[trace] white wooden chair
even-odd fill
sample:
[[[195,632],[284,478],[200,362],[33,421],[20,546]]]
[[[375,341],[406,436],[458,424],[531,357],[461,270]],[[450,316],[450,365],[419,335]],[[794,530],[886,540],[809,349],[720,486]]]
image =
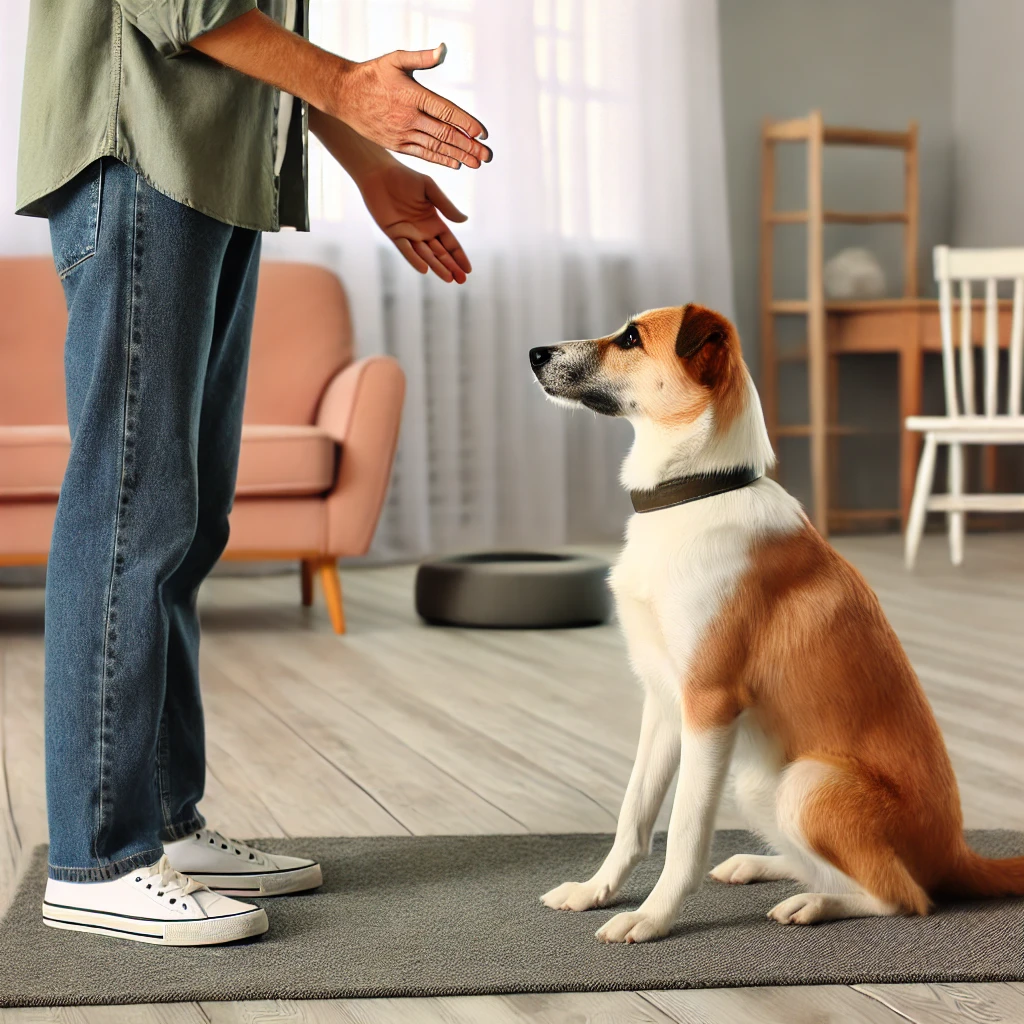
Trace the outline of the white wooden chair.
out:
[[[955,566],[962,563],[966,512],[1024,511],[1024,494],[964,494],[964,444],[1024,444],[1024,416],[1022,408],[1022,334],[1024,330],[1024,249],[955,249],[938,245],[934,251],[934,273],[938,283],[946,411],[945,416],[911,416],[906,419],[906,429],[924,433],[923,448],[907,525],[905,552],[907,568],[913,568],[928,511],[946,511],[951,560]],[[1006,411],[999,410],[999,354],[997,284],[1001,279],[1014,281]],[[983,413],[976,410],[971,311],[972,283],[984,281]],[[948,494],[932,494],[937,447],[941,444],[950,446]],[[953,281],[959,282],[960,306],[959,396],[953,332]]]

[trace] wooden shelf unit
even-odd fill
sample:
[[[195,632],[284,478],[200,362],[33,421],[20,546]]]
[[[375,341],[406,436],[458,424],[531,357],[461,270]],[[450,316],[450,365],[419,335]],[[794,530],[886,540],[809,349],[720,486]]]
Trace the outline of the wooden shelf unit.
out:
[[[830,526],[871,519],[898,519],[898,510],[845,510],[832,507],[830,499],[838,458],[838,436],[848,433],[836,424],[839,355],[829,351],[826,342],[826,305],[823,281],[823,227],[825,223],[870,224],[890,223],[904,226],[904,296],[909,299],[917,296],[918,176],[918,135],[916,121],[904,133],[825,125],[820,111],[814,110],[805,118],[767,122],[763,125],[760,234],[760,330],[762,361],[762,396],[767,426],[773,445],[782,436],[809,436],[812,491],[811,519],[826,537]],[[901,150],[904,155],[904,209],[896,211],[852,212],[824,209],[822,189],[823,152],[826,145],[861,146]],[[778,426],[778,367],[781,362],[795,362],[801,355],[794,350],[778,355],[774,320],[779,316],[805,316],[807,321],[805,356],[808,367],[809,424]],[[778,299],[773,295],[774,228],[788,224],[807,224],[807,283],[805,299]],[[805,210],[775,210],[775,145],[804,142],[807,150],[807,200]],[[827,304],[829,309],[857,304]]]

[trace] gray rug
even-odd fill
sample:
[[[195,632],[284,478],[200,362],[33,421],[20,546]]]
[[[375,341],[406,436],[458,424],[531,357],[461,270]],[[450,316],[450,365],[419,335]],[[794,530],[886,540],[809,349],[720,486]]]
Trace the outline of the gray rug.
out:
[[[263,901],[272,929],[259,940],[227,947],[173,949],[43,927],[39,908],[45,873],[45,849],[40,847],[0,929],[0,1006],[437,995],[838,983],[1024,980],[1024,899],[966,903],[945,907],[929,917],[840,921],[812,927],[780,926],[764,917],[775,903],[799,890],[792,882],[731,886],[709,881],[687,903],[670,937],[652,944],[607,947],[594,940],[594,931],[616,910],[604,909],[581,914],[551,911],[539,904],[539,895],[561,881],[587,877],[606,853],[611,839],[601,835],[276,839],[264,844],[285,853],[300,852],[322,859],[326,883],[318,893]],[[1024,854],[1024,834],[976,831],[968,836],[975,849],[993,856]],[[638,869],[619,906],[634,907],[654,883],[663,858],[664,840],[659,836],[654,856]],[[749,833],[728,830],[716,835],[714,860],[763,848]]]

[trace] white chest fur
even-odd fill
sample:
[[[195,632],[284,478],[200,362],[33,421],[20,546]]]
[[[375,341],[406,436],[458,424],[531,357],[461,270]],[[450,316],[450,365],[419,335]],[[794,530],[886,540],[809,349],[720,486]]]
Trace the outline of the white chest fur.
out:
[[[667,509],[634,515],[628,524],[626,544],[609,578],[634,671],[647,687],[667,700],[677,702],[693,657],[709,625],[735,593],[749,567],[752,543],[758,536],[800,528],[804,521],[798,504],[774,482],[765,478],[750,487]]]

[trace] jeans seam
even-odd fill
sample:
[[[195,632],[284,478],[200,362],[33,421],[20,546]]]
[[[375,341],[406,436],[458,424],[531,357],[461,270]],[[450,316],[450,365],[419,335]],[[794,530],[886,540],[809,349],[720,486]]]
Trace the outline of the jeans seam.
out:
[[[157,784],[163,822],[165,830],[171,828],[171,815],[169,805],[169,798],[170,794],[167,749],[167,722],[165,709],[161,715],[158,731],[156,768]]]
[[[161,836],[163,842],[173,842],[183,838],[205,827],[206,819],[197,812],[192,818],[176,824],[167,823]]]
[[[101,663],[99,754],[99,792],[96,829],[93,839],[93,857],[98,862],[102,862],[98,849],[105,822],[106,796],[107,719],[108,683],[115,657],[117,636],[117,617],[116,582],[123,569],[123,557],[120,550],[124,521],[134,462],[134,445],[132,415],[133,400],[132,387],[135,374],[136,326],[135,310],[138,293],[137,269],[140,250],[141,217],[138,182],[136,177],[134,199],[129,308],[124,384],[124,393],[120,477],[115,515],[113,550],[103,627],[103,643]]]
[[[104,179],[104,162],[102,158],[99,161],[99,170],[98,181],[94,192],[93,211],[93,222],[94,232],[92,244],[92,250],[94,254],[99,246],[100,216]]]

